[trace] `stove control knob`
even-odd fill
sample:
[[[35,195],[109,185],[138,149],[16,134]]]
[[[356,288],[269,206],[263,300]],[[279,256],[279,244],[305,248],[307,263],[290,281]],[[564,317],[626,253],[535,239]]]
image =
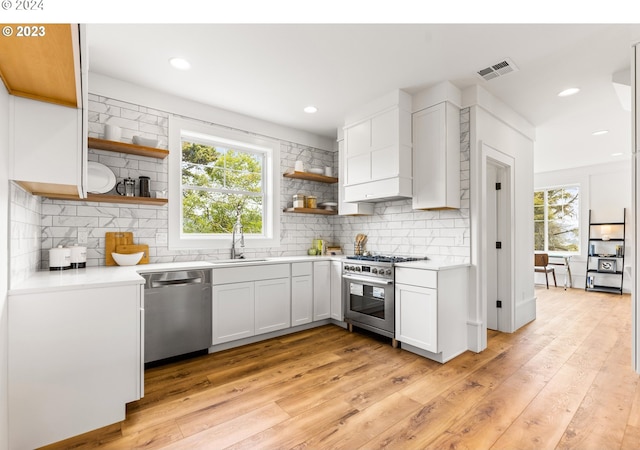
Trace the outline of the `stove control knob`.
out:
[[[377,274],[378,272],[379,271],[375,268],[373,268],[372,271],[373,274]]]
[[[392,273],[392,269],[386,269],[386,275],[391,275]]]
[[[358,266],[355,268],[356,272],[360,272],[361,271],[361,267],[359,266]]]
[[[347,266],[347,270],[352,271],[354,270],[354,266]]]

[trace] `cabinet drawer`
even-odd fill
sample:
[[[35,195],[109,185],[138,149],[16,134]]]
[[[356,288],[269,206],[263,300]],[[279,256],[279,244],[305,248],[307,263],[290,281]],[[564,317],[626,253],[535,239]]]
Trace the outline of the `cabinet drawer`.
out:
[[[298,263],[291,263],[291,276],[297,276],[312,275],[312,262],[302,262]]]
[[[219,268],[219,269],[214,268],[212,273],[213,277],[213,284],[215,285],[253,281],[290,277],[290,264],[266,264],[257,266],[245,267]]]
[[[404,284],[429,288],[437,289],[437,282],[438,272],[430,270],[406,268],[401,268],[399,267],[395,269],[395,280],[396,284]]]
[[[344,191],[345,201],[349,202],[366,201],[374,201],[377,199],[386,199],[407,197],[411,197],[412,191],[412,183],[411,179],[405,178],[391,178],[349,186],[345,186]]]

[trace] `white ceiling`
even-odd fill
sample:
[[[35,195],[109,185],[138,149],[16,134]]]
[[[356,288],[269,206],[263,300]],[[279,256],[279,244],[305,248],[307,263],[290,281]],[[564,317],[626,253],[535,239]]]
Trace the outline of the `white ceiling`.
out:
[[[447,79],[462,89],[477,83],[507,104],[536,127],[535,172],[630,159],[631,125],[630,113],[624,110],[614,90],[612,75],[630,67],[631,45],[640,41],[640,25],[522,24],[462,24],[458,25],[356,24],[248,24],[185,25],[88,24],[87,29],[90,71],[316,134],[333,137],[350,111],[396,88],[414,93]],[[509,57],[520,70],[488,82],[477,77],[474,72]],[[166,63],[172,56],[182,56],[191,62],[191,71],[177,71]],[[581,93],[561,99],[555,94],[571,85],[581,88]],[[320,110],[312,116],[301,110],[311,103]],[[592,131],[609,129],[605,136],[591,136]]]

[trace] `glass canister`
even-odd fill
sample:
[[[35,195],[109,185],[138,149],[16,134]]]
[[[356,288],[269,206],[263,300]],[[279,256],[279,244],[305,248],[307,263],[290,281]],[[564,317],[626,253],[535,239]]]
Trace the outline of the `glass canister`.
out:
[[[304,208],[305,206],[305,196],[301,194],[294,194],[293,197],[293,208]]]
[[[317,197],[315,196],[307,196],[306,199],[306,208],[314,209],[317,208]]]

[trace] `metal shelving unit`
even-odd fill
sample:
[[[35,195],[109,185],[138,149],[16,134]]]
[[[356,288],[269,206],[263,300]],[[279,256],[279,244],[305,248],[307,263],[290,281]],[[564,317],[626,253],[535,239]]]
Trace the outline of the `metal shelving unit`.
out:
[[[589,229],[587,266],[585,284],[585,290],[622,294],[623,290],[625,245],[626,231],[626,208],[623,208],[623,220],[619,222],[592,222],[590,209],[589,214]],[[606,228],[617,227],[617,232],[613,233],[615,237],[606,236],[602,231]]]

